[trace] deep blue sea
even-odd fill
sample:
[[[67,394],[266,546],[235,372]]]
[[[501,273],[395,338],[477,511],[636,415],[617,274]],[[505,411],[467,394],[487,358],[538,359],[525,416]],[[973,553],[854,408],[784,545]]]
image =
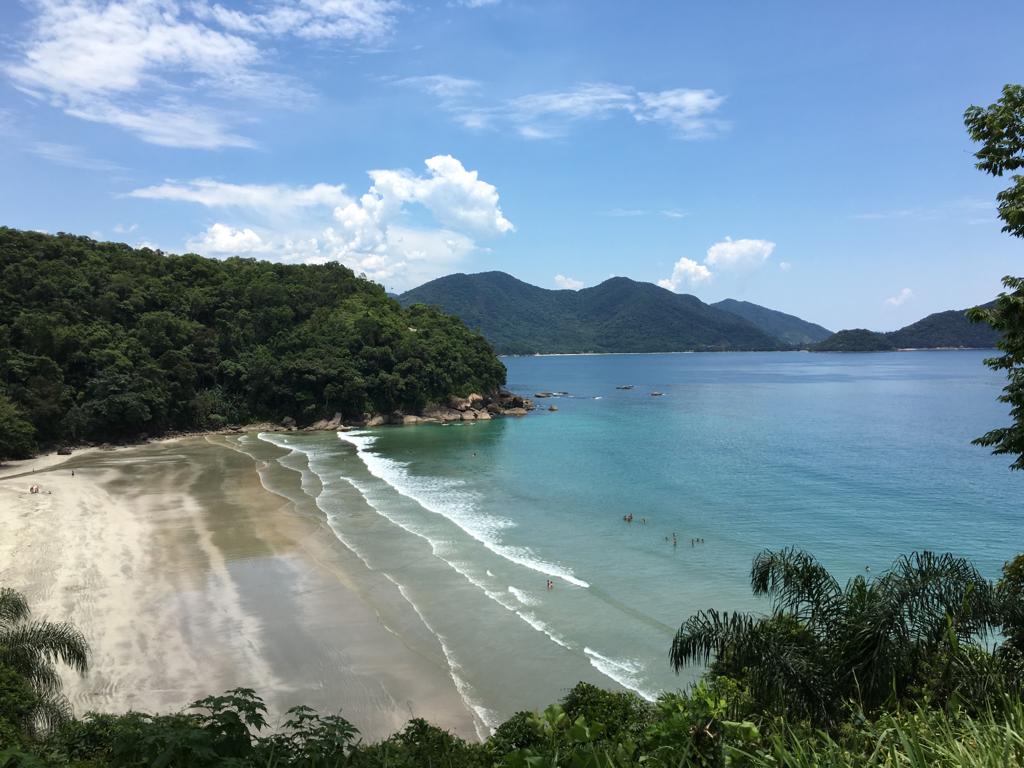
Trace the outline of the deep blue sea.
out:
[[[1003,379],[981,365],[986,352],[974,350],[864,354],[754,353],[508,357],[509,387],[516,392],[565,391],[570,395],[537,401],[542,408],[526,418],[371,430],[347,434],[267,435],[242,440],[240,447],[270,464],[263,478],[270,488],[301,472],[303,490],[367,567],[384,573],[442,642],[453,676],[482,720],[492,724],[520,709],[544,706],[581,678],[649,695],[686,685],[699,670],[676,676],[666,661],[672,635],[688,614],[703,608],[758,610],[747,583],[751,560],[761,549],[796,546],[812,552],[843,579],[865,571],[880,572],[899,554],[926,548],[969,556],[989,576],[996,577],[1003,562],[1024,548],[1021,532],[1024,474],[1009,472],[1009,460],[969,444],[972,438],[1009,419],[997,400]]]

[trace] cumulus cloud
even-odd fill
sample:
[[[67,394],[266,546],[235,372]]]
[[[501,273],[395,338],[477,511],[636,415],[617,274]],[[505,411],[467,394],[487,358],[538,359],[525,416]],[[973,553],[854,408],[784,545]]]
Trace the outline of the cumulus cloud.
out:
[[[781,271],[787,272],[792,269],[792,263],[787,261],[780,261],[778,266]]]
[[[897,307],[902,305],[914,297],[913,291],[909,288],[902,288],[897,294],[886,299],[884,304]]]
[[[211,226],[198,238],[194,238],[187,243],[189,250],[213,255],[230,254],[240,254],[264,251],[267,247],[260,236],[253,230],[249,228],[236,229],[220,223],[216,223]]]
[[[396,287],[408,287],[443,274],[478,249],[475,237],[494,237],[514,231],[514,225],[503,215],[497,189],[449,155],[439,155],[425,160],[426,174],[418,175],[407,169],[369,171],[371,186],[357,198],[349,195],[341,185],[320,184],[304,187],[281,185],[245,185],[202,179],[185,182],[171,181],[133,191],[132,197],[192,203],[232,213],[238,220],[228,224],[219,222],[188,242],[191,249],[212,255],[258,251],[284,261],[318,263],[337,260],[372,278]],[[435,222],[434,228],[409,226],[403,219],[412,206],[427,212]]]
[[[708,281],[712,278],[712,274],[708,267],[684,256],[677,261],[669,278],[658,281],[658,285],[672,291],[676,291],[682,287],[703,283]]]
[[[754,239],[745,239],[733,240],[727,237],[724,241],[714,244],[708,249],[705,263],[711,266],[725,269],[742,268],[747,268],[758,266],[770,257],[776,247],[775,243],[766,240]]]
[[[554,282],[559,288],[573,290],[578,290],[584,287],[584,282],[560,274],[556,274],[553,279]]]
[[[438,98],[439,104],[460,124],[469,129],[509,129],[527,139],[548,139],[565,135],[573,124],[585,121],[603,120],[618,115],[628,116],[638,123],[658,123],[666,126],[678,137],[684,139],[710,138],[729,126],[715,115],[726,99],[712,90],[681,88],[647,92],[632,86],[609,83],[580,83],[568,89],[524,94],[496,103],[486,103],[474,98],[478,89],[459,86],[457,91],[447,86],[448,81],[455,83],[473,82],[445,75],[432,75],[415,78],[407,78],[398,82],[415,86]]]
[[[674,291],[684,286],[698,284],[711,280],[714,275],[713,268],[717,271],[750,269],[759,266],[770,257],[777,245],[773,242],[757,239],[747,239],[733,240],[728,237],[708,248],[703,264],[684,256],[676,262],[671,276],[657,282],[662,287]],[[787,271],[791,265],[787,262],[780,262],[780,269]]]
[[[239,133],[235,126],[250,119],[251,111],[240,108],[239,101],[291,106],[310,99],[309,91],[296,80],[272,71],[272,49],[263,45],[264,39],[288,35],[309,39],[376,40],[390,32],[400,5],[392,0],[280,0],[264,12],[248,13],[197,0],[182,3],[174,0],[38,0],[31,5],[36,12],[16,56],[3,68],[16,88],[77,118],[118,127],[152,144],[209,149],[253,146],[252,140]]]

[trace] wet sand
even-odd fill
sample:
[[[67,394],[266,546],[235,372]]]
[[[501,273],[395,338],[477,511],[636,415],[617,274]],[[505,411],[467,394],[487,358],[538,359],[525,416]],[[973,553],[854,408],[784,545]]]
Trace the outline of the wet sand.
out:
[[[209,438],[190,438],[113,451],[93,451],[58,462],[39,462],[34,473],[6,471],[0,481],[0,583],[27,593],[35,615],[74,623],[87,635],[94,656],[87,677],[66,676],[65,689],[77,711],[176,711],[198,698],[239,686],[254,688],[266,701],[274,724],[288,707],[304,703],[326,713],[340,710],[370,740],[390,735],[416,715],[472,739],[479,730],[453,683],[440,643],[402,600],[357,571],[359,565],[320,518],[263,489],[253,460]],[[386,626],[374,605],[388,605]],[[40,484],[43,493],[29,494],[31,484]]]

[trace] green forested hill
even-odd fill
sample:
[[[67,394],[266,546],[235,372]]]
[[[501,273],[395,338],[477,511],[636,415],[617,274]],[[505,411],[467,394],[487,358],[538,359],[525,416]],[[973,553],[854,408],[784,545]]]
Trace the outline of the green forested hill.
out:
[[[972,323],[965,317],[966,310],[950,310],[930,315],[897,331],[887,334],[898,348],[924,348],[957,347],[993,348],[1000,337],[999,333],[986,323]]]
[[[875,332],[859,329],[841,331],[814,346],[814,351],[884,351],[896,349],[977,348],[994,348],[1000,337],[999,333],[985,323],[971,323],[966,316],[966,310],[951,310],[932,314],[899,330],[886,333]]]
[[[69,440],[110,440],[172,429],[208,428],[244,421],[292,417],[302,424],[340,412],[348,416],[374,411],[414,410],[456,394],[491,390],[504,382],[505,370],[487,342],[456,319],[425,306],[403,308],[379,287],[340,265],[286,265],[236,258],[220,261],[192,255],[177,256],[64,234],[54,236],[0,227],[0,418],[11,424],[15,410],[33,427],[41,444]]]
[[[499,271],[471,275],[455,274],[434,280],[400,296],[403,305],[428,304],[455,315],[488,338],[500,353],[569,352],[661,352],[695,350],[779,349],[784,343],[739,316],[708,305],[693,296],[677,294],[654,285],[619,277],[610,279],[597,286],[577,291],[543,289],[523,282]]]
[[[764,331],[791,345],[798,346],[816,343],[829,337],[833,333],[822,326],[806,321],[798,317],[764,307],[750,302],[726,299],[710,305],[746,319]]]

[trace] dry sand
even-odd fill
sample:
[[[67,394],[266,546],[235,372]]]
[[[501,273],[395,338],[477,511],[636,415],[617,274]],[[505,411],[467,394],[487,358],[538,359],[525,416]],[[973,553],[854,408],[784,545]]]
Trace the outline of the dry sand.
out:
[[[272,724],[288,706],[304,703],[326,712],[342,711],[370,739],[398,731],[411,716],[423,716],[470,739],[477,734],[473,718],[455,688],[439,644],[409,608],[398,634],[383,624],[352,566],[352,558],[322,520],[296,510],[290,502],[264,490],[250,458],[200,437],[146,446],[55,458],[7,470],[0,482],[0,584],[26,592],[36,616],[72,622],[86,634],[94,653],[87,677],[65,676],[66,691],[77,711],[176,711],[197,698],[240,686],[255,688],[270,706]],[[29,494],[31,484],[40,484],[43,493]]]

